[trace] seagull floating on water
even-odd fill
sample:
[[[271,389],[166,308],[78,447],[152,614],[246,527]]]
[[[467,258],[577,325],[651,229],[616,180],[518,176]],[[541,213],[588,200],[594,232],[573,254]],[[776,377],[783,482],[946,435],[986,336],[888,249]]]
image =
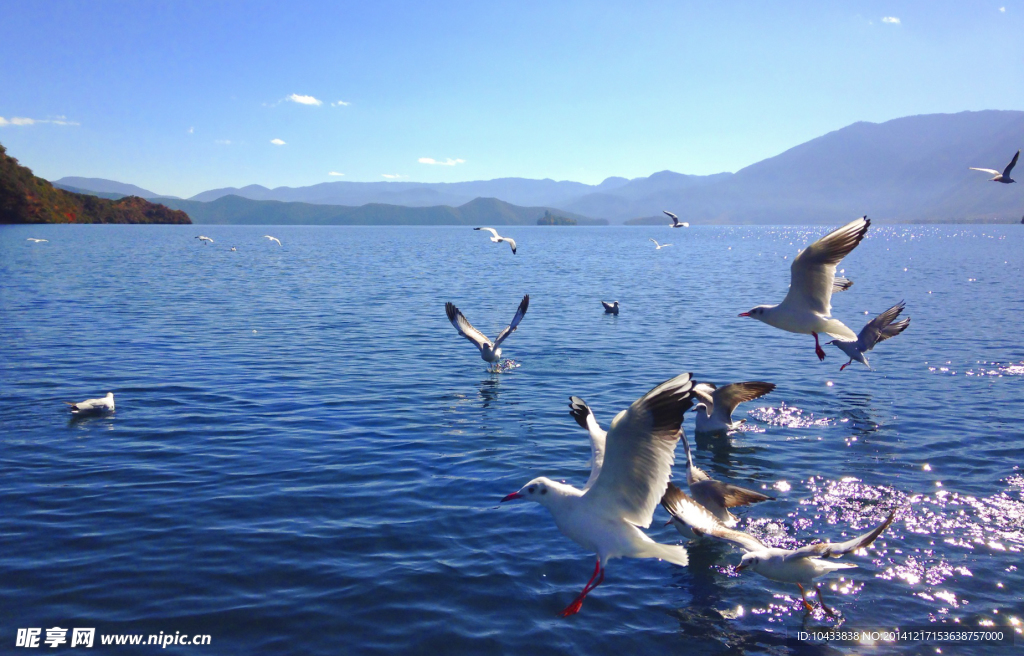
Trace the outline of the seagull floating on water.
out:
[[[33,238],[28,238],[25,240],[31,241],[36,243],[47,242],[49,241],[45,239]]]
[[[501,357],[501,343],[516,330],[528,309],[529,303],[529,295],[524,295],[516,313],[509,325],[498,334],[493,343],[483,334],[472,326],[458,308],[450,302],[445,304],[446,313],[449,320],[459,333],[473,343],[480,350],[480,354],[483,360],[490,363],[496,363]]]
[[[73,414],[97,412],[104,412],[113,411],[115,407],[113,394],[108,392],[104,398],[90,399],[76,403],[66,402]]]
[[[856,339],[852,340],[833,340],[827,343],[837,347],[850,357],[850,361],[841,366],[840,372],[856,360],[871,368],[864,354],[880,342],[895,336],[904,331],[910,324],[910,317],[897,322],[895,320],[905,308],[905,303],[902,301],[873,319],[863,327]]]
[[[656,250],[659,250],[665,247],[671,246],[672,244],[671,243],[665,244],[659,244],[655,239],[651,238],[648,239],[653,242],[654,242],[656,246]]]
[[[713,384],[704,383],[700,385],[708,389],[713,399],[713,411],[709,411],[705,404],[699,403],[694,406],[694,410],[696,418],[696,433],[726,432],[735,429],[747,420],[733,421],[732,415],[739,404],[759,398],[769,393],[775,389],[775,384],[758,381],[751,381],[729,384],[717,389]]]
[[[487,227],[478,227],[473,230],[482,231],[480,230],[488,231],[493,235],[489,240],[496,243],[507,242],[510,246],[513,254],[516,254],[516,243],[513,239],[499,236],[495,229]]]
[[[672,228],[678,228],[689,227],[689,223],[685,222],[680,222],[678,218],[675,214],[668,211],[662,211],[671,218],[673,222],[670,226]]]
[[[619,302],[617,301],[610,303],[601,300],[605,313],[617,315],[619,314]]]
[[[1018,160],[1020,152],[1019,149],[1010,162],[1005,168],[1002,173],[996,170],[984,168],[969,167],[970,170],[979,170],[996,176],[989,180],[1002,183],[1013,183],[1016,181],[1009,177],[1011,172]]]
[[[725,526],[732,527],[738,523],[737,519],[728,509],[774,499],[767,495],[712,479],[707,473],[694,465],[688,441],[684,432],[680,429],[680,434],[687,460],[687,481],[691,496]]]
[[[870,220],[865,216],[837,229],[813,243],[796,256],[791,265],[791,281],[788,294],[779,305],[761,305],[737,316],[750,317],[780,329],[796,333],[813,335],[815,340],[815,352],[820,360],[824,360],[825,354],[819,343],[818,333],[826,333],[841,339],[856,339],[856,335],[840,321],[831,317],[831,296],[836,285],[836,265],[862,241],[870,225]]]
[[[543,477],[533,479],[516,492],[503,497],[502,502],[520,499],[534,501],[548,509],[560,531],[581,546],[595,553],[597,558],[593,574],[583,590],[570,605],[561,612],[562,618],[577,613],[587,595],[603,582],[606,564],[611,559],[623,557],[662,559],[684,567],[688,561],[686,550],[680,546],[656,543],[639,529],[650,527],[654,512],[667,487],[684,412],[691,406],[693,385],[690,373],[684,373],[657,386],[615,417],[606,438],[604,457],[595,480],[584,490]]]
[[[214,240],[206,236],[202,235],[195,237],[200,240],[204,243],[207,242],[212,243],[215,241]]]
[[[278,238],[268,235],[264,235],[264,237],[279,244],[279,246],[282,245],[280,240]]]
[[[895,510],[891,511],[882,523],[867,533],[844,542],[818,542],[796,549],[771,548],[765,545],[754,536],[725,526],[710,513],[704,512],[695,501],[670,483],[669,488],[662,500],[662,505],[671,515],[673,524],[685,526],[691,534],[698,536],[709,536],[736,544],[745,551],[737,571],[748,569],[774,581],[796,584],[800,589],[805,608],[809,611],[813,609],[807,600],[804,585],[813,585],[815,580],[833,571],[858,567],[851,563],[834,563],[822,559],[831,557],[836,558],[870,546],[894,520]],[[824,611],[830,615],[835,613],[825,604],[818,586],[817,595]]]

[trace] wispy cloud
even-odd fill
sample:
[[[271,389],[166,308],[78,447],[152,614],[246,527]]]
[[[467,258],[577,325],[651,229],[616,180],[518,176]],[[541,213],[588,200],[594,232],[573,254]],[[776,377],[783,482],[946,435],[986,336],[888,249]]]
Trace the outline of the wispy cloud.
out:
[[[883,23],[894,24],[901,24],[901,20],[897,17],[888,16],[881,19]]]
[[[214,141],[215,144],[222,145],[231,145],[232,141],[231,140],[223,139],[219,139]]]
[[[187,132],[189,133],[187,134],[194,134],[194,127],[190,127]]]
[[[407,175],[395,174],[381,174],[383,178],[390,179],[398,179],[405,178],[409,177]]]
[[[270,140],[270,143],[280,146],[286,145],[286,142],[278,138],[277,138]]]
[[[80,126],[80,122],[70,121],[64,116],[59,116],[49,119],[35,119],[24,117],[13,117],[9,119],[0,116],[0,127],[13,126],[28,126],[47,123],[66,126]]]
[[[320,106],[324,102],[310,95],[302,95],[293,93],[284,99],[288,101],[304,105],[315,106]]]
[[[1004,5],[1003,7],[1000,7],[999,10],[1000,12],[1005,13],[1006,9]]]
[[[330,176],[344,176],[345,174],[340,172],[332,171],[327,174]]]
[[[352,104],[349,102],[338,100],[340,101],[332,102],[331,105],[333,107],[344,106],[348,106]]]
[[[419,163],[431,165],[453,166],[464,163],[466,161],[462,159],[453,159],[449,158],[444,161],[440,161],[427,157],[422,157],[418,159]]]

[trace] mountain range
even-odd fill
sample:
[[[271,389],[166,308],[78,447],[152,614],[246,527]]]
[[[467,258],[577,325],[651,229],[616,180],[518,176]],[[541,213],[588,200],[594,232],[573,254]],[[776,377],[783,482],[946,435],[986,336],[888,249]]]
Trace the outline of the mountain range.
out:
[[[993,184],[970,166],[1002,169],[1024,141],[1024,111],[987,111],[911,116],[878,123],[859,122],[814,139],[732,173],[697,176],[665,171],[632,180],[614,176],[595,186],[577,182],[513,178],[453,183],[375,182],[330,182],[304,187],[267,188],[259,185],[208,190],[188,200],[208,203],[231,195],[256,201],[300,202],[316,205],[362,206],[372,204],[423,208],[445,206],[451,211],[479,198],[494,198],[511,205],[558,210],[563,216],[601,218],[617,223],[660,223],[666,221],[661,211],[667,209],[694,223],[836,223],[864,213],[877,220],[895,222],[1016,222],[1024,211],[1024,186]],[[147,198],[167,198],[134,186],[101,179],[62,178],[54,184],[110,193],[134,194]]]

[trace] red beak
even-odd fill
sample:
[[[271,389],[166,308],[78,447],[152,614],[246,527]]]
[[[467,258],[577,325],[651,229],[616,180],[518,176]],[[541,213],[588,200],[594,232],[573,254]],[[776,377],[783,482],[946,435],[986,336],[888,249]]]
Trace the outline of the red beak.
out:
[[[736,568],[736,572],[739,572],[745,569],[748,566],[740,564]]]
[[[750,315],[750,313],[749,312],[739,313],[738,317],[749,317]]]
[[[518,499],[524,497],[518,492],[514,492],[502,498],[500,502],[504,502],[513,500]]]

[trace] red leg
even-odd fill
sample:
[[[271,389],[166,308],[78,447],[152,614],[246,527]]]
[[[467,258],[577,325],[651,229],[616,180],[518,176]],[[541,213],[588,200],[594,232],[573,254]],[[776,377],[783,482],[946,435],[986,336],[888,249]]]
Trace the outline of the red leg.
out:
[[[604,578],[604,570],[600,565],[600,558],[595,565],[595,570],[592,576],[582,591],[573,602],[560,613],[560,617],[567,617],[578,613],[587,594],[601,584]],[[596,582],[593,580],[600,575]]]
[[[812,335],[814,336],[815,340],[815,352],[820,361],[824,361],[826,354],[822,349],[819,342],[818,334],[812,331]]]
[[[847,363],[843,364],[840,369],[840,371],[843,371],[847,366],[851,365],[853,360],[852,359]]]
[[[835,612],[826,605],[822,596],[821,589],[820,584],[817,588],[817,595],[823,609],[830,617],[835,617]]]
[[[802,584],[798,583],[797,584],[801,592],[802,598],[803,603],[807,612],[812,612],[813,608],[806,598],[806,594]]]

